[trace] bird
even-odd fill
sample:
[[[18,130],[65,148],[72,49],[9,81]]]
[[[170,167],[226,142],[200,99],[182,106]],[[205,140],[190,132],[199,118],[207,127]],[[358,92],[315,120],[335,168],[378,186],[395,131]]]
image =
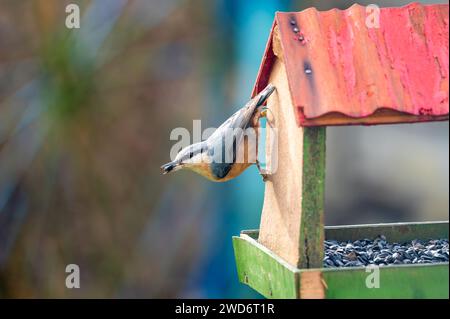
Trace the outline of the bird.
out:
[[[232,179],[238,176],[250,166],[255,163],[258,170],[264,181],[268,178],[267,172],[261,168],[260,164],[257,159],[258,136],[259,130],[259,119],[266,116],[267,110],[264,105],[268,98],[275,90],[275,86],[269,83],[261,92],[249,101],[240,109],[230,117],[205,140],[188,146],[179,151],[174,160],[161,166],[163,174],[165,174],[183,169],[187,169],[197,173],[210,180],[216,182],[224,182]]]

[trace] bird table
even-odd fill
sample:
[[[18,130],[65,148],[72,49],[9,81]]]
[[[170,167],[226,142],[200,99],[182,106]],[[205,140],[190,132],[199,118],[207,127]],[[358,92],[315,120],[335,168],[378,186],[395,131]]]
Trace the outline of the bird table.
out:
[[[268,100],[268,119],[276,129],[278,144],[271,146],[271,130],[267,131],[266,162],[272,173],[266,182],[264,200],[259,230],[242,231],[240,236],[232,237],[239,280],[268,298],[449,298],[449,275],[448,262],[381,266],[377,269],[380,280],[379,287],[368,287],[367,279],[373,270],[364,267],[324,267],[324,240],[351,241],[375,238],[382,235],[387,242],[404,242],[413,240],[448,239],[448,222],[400,223],[323,227],[326,127],[338,125],[373,125],[399,123],[417,123],[448,120],[449,108],[449,9],[448,5],[423,5],[415,3],[399,8],[381,8],[355,5],[345,10],[332,10],[320,12],[313,8],[298,12],[277,12],[274,21],[253,92],[253,97],[269,83],[275,84],[277,90]]]

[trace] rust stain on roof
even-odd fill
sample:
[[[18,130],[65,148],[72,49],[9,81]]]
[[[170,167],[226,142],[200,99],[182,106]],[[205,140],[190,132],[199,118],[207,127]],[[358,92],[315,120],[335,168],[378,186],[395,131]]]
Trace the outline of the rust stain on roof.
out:
[[[320,12],[313,8],[298,12],[277,12],[254,89],[253,96],[266,86],[275,58],[273,39],[276,32],[280,43],[282,59],[286,67],[292,101],[296,109],[298,124],[304,126],[327,125],[375,124],[426,121],[447,120],[449,111],[449,5],[423,5],[415,3],[399,8],[380,8],[379,27],[374,26],[370,15],[371,11],[360,5],[355,5],[345,10],[332,10]]]

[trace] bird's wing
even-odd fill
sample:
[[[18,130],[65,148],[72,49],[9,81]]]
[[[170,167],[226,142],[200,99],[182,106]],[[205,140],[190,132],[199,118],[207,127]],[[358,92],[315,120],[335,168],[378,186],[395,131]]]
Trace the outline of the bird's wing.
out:
[[[207,140],[209,149],[214,152],[213,157],[213,161],[219,163],[234,163],[236,158],[237,148],[243,141],[245,131],[248,127],[257,108],[262,105],[274,90],[275,89],[270,83],[264,90],[251,100],[242,108],[235,113],[222,124]],[[216,148],[216,152],[213,151]]]
[[[248,127],[256,108],[257,101],[251,100],[247,105],[236,112],[221,125],[207,140],[209,150],[215,150],[213,157],[213,161],[219,163],[235,163],[237,145],[241,144],[245,129]]]

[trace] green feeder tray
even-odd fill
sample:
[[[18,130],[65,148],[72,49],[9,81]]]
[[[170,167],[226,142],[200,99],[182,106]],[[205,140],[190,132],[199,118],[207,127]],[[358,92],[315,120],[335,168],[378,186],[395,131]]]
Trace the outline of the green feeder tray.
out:
[[[257,241],[258,233],[257,229],[241,232],[239,237],[233,237],[233,243],[239,281],[254,289],[267,298],[406,298],[449,298],[449,263],[379,266],[379,287],[370,288],[365,284],[372,272],[365,267],[335,268],[299,269],[291,265]],[[400,223],[325,227],[325,238],[341,241],[353,241],[364,238],[374,238],[379,235],[383,234],[388,242],[404,242],[416,239],[425,240],[443,238],[448,238],[448,222],[423,222],[421,223]]]

